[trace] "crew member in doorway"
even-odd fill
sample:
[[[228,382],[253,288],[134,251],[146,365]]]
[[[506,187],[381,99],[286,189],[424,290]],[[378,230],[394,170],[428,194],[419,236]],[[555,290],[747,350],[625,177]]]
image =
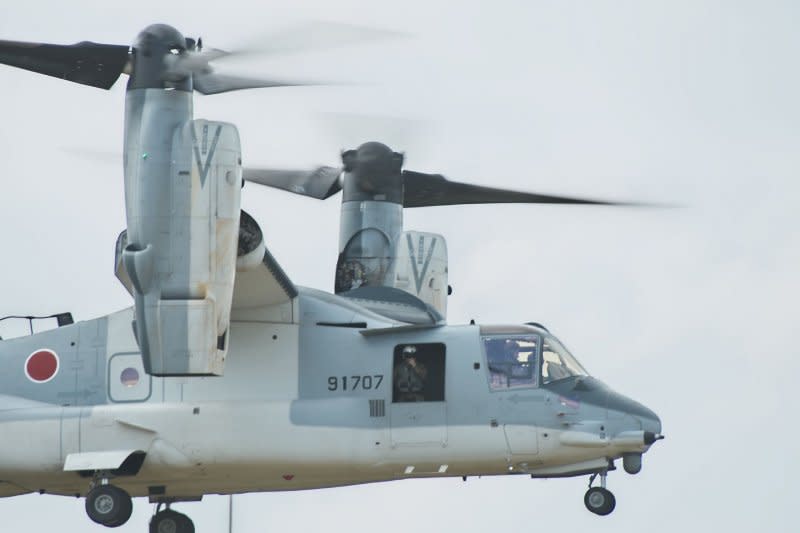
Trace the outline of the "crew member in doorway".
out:
[[[416,348],[412,346],[408,346],[403,349],[402,355],[393,372],[394,394],[394,402],[418,402],[425,401],[425,387],[427,376],[427,370],[424,364],[419,361],[416,356]]]

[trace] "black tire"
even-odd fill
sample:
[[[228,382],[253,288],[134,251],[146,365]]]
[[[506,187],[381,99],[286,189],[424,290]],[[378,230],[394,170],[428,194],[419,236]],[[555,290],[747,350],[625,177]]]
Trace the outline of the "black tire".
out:
[[[86,512],[90,519],[96,523],[109,527],[117,527],[122,525],[130,518],[132,511],[132,501],[130,496],[127,492],[120,488],[112,485],[99,485],[92,489],[87,495],[85,503]]]
[[[615,509],[616,503],[614,495],[607,489],[600,487],[592,487],[585,493],[584,502],[587,509],[595,514],[602,516],[608,515]]]
[[[183,514],[167,508],[166,510],[156,513],[150,521],[149,529],[150,533],[195,533],[194,525],[190,518]]]
[[[126,523],[131,518],[133,508],[133,504],[132,500],[129,496],[123,503],[123,507],[120,513],[118,520],[113,523],[106,526],[111,528],[118,527]]]

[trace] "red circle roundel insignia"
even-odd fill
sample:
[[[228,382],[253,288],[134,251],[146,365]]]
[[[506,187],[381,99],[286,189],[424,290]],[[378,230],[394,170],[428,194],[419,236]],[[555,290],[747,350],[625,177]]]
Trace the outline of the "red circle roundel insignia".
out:
[[[54,378],[58,371],[59,367],[59,359],[57,354],[53,351],[49,349],[39,349],[29,355],[25,363],[25,375],[32,381],[36,383],[44,383],[49,381]]]

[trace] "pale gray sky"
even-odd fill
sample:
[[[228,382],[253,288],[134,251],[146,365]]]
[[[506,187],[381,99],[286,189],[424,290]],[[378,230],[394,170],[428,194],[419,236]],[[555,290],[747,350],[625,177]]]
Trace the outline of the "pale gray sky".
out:
[[[117,2],[78,0],[64,4],[33,0],[0,6],[0,38],[65,43],[86,40],[127,45],[146,24],[165,21],[189,35],[202,35],[206,46],[228,48],[253,42],[268,29],[311,18],[377,26],[415,33],[414,39],[236,64],[260,73],[374,81],[369,86],[264,90],[195,98],[196,116],[231,121],[239,126],[246,164],[297,166],[337,162],[338,149],[357,141],[314,117],[317,113],[341,111],[424,119],[409,131],[373,134],[407,153],[407,167],[487,184],[548,192],[685,204],[684,210],[658,210],[517,206],[454,207],[406,211],[406,228],[441,232],[448,238],[451,282],[450,322],[543,322],[563,340],[594,375],[660,414],[667,437],[646,455],[642,473],[632,477],[619,470],[608,477],[619,504],[611,517],[597,518],[582,507],[587,478],[541,481],[519,478],[413,481],[318,491],[236,497],[235,531],[411,531],[566,530],[671,532],[688,528],[735,532],[793,530],[794,483],[800,473],[796,442],[798,348],[794,340],[800,294],[800,221],[797,212],[800,147],[799,3],[791,1],[474,1],[218,2]],[[114,238],[124,226],[121,166],[82,158],[65,149],[117,152],[122,144],[123,80],[107,92],[0,66],[3,205],[0,216],[3,269],[0,314],[73,311],[77,319],[92,319],[130,304],[112,272]],[[270,249],[296,283],[331,290],[336,251],[339,198],[322,203],[248,185],[243,204],[261,223]],[[82,501],[42,495],[0,500],[0,515],[8,531],[105,531],[85,518]],[[221,531],[227,524],[227,499],[212,498],[178,507],[193,518],[199,533]],[[117,531],[144,531],[152,507],[137,500],[132,520]]]

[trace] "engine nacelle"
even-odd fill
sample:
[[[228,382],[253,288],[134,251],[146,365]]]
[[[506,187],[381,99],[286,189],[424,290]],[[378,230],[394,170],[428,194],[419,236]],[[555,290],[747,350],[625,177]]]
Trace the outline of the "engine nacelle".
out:
[[[443,317],[447,317],[448,277],[448,265],[446,241],[442,235],[413,231],[403,231],[396,245],[394,261],[395,267],[394,287],[405,291],[417,297],[437,310]]]
[[[234,125],[194,119],[178,127],[173,133],[170,163],[154,162],[153,170],[161,168],[162,172],[149,172],[144,165],[126,186],[133,198],[128,197],[128,243],[122,251],[122,262],[132,285],[136,306],[136,333],[147,373],[160,376],[222,375],[228,344],[228,332],[236,267],[242,178],[239,135]]]

